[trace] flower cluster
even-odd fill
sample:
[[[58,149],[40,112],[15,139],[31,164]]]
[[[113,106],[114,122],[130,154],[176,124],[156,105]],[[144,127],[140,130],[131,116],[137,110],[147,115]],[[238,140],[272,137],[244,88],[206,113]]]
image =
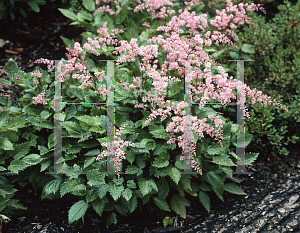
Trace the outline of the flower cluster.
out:
[[[205,13],[198,16],[185,10],[179,9],[179,17],[175,16],[164,26],[159,27],[156,31],[164,31],[167,39],[164,39],[162,35],[149,39],[147,43],[158,43],[160,47],[156,45],[138,46],[137,39],[132,39],[129,43],[126,41],[119,41],[120,46],[115,48],[114,54],[129,53],[119,58],[116,65],[119,65],[126,62],[134,62],[141,57],[140,64],[140,72],[146,72],[146,76],[153,78],[154,96],[150,90],[141,100],[145,103],[150,102],[152,106],[144,104],[137,104],[134,108],[142,108],[152,110],[146,124],[160,115],[162,121],[168,118],[173,121],[167,126],[167,131],[172,135],[168,143],[175,143],[175,138],[174,133],[185,132],[185,122],[184,118],[185,112],[183,109],[187,104],[183,101],[176,105],[163,97],[166,93],[165,89],[168,85],[168,81],[181,82],[180,78],[170,76],[166,76],[168,71],[178,70],[179,75],[184,79],[184,69],[188,60],[192,69],[191,76],[187,77],[194,86],[190,85],[191,90],[197,95],[203,93],[201,98],[193,96],[196,101],[200,100],[199,108],[202,109],[208,100],[218,99],[221,103],[227,103],[236,98],[232,91],[236,88],[238,93],[242,98],[239,103],[245,114],[249,115],[244,105],[246,96],[252,98],[254,103],[256,100],[266,103],[268,102],[281,107],[281,106],[268,99],[259,92],[252,90],[244,84],[233,79],[233,77],[227,78],[228,74],[225,73],[223,68],[219,66],[220,75],[212,78],[211,69],[211,65],[219,64],[210,60],[210,56],[203,50],[203,44],[210,46],[214,40],[217,45],[219,42],[235,46],[225,35],[218,31],[207,31],[204,36],[206,37],[202,39],[197,29],[201,29],[203,33],[208,26]],[[64,65],[65,69],[61,80],[75,70],[84,73],[72,76],[85,81],[79,88],[87,87],[90,84],[91,76],[86,68],[84,58],[81,52],[90,51],[96,55],[100,54],[95,50],[100,48],[100,44],[105,48],[107,44],[117,44],[118,40],[113,40],[111,36],[124,31],[120,30],[113,30],[109,36],[107,22],[104,22],[103,27],[96,31],[105,37],[98,37],[93,40],[89,37],[87,43],[81,48],[79,43],[75,43],[74,49],[68,48],[68,64]],[[233,6],[230,0],[227,0],[227,8],[221,12],[217,11],[218,16],[209,23],[219,30],[224,30],[236,40],[238,39],[235,35],[229,28],[234,29],[236,24],[251,23],[245,15],[245,7],[248,10],[254,10],[258,9],[256,5],[239,4],[238,6]],[[197,120],[197,117],[191,117],[191,129],[202,138],[204,130],[221,143],[222,137],[222,121],[217,117],[208,117],[214,122],[217,129],[210,127],[205,123],[207,119]],[[153,17],[166,18],[164,5],[173,5],[169,0],[144,0],[148,5],[142,4],[135,8],[135,12],[148,7],[148,11],[152,10]],[[123,142],[119,137],[115,137],[118,141],[114,141],[116,150],[115,160],[116,166],[120,160],[125,157],[121,150],[116,148],[121,148],[125,145],[134,145],[129,142]],[[144,90],[139,90],[141,82],[141,78],[137,77],[133,80],[137,85],[121,82],[125,89],[129,89],[142,94]],[[159,48],[167,52],[166,58],[163,64],[160,72],[157,71],[158,53]],[[185,32],[179,26],[186,26],[189,30],[191,37],[190,39],[179,35]],[[178,136],[178,145],[183,148],[183,153],[187,152],[185,145],[183,136]],[[189,150],[189,154],[192,166],[195,170],[200,171],[192,157],[192,150]],[[103,85],[98,89],[104,95],[108,93]],[[194,140],[191,136],[187,142],[194,145]],[[98,81],[105,73],[97,73]],[[155,16],[154,11],[161,8],[161,12]],[[99,155],[97,159],[107,155],[107,152]],[[203,71],[199,68],[202,64],[206,67]],[[201,83],[195,83],[198,79],[206,81]],[[227,16],[226,12],[232,12],[236,15],[231,14]],[[162,108],[155,108],[153,104],[156,104]],[[167,11],[170,16],[174,11]],[[177,116],[172,117],[172,110]],[[153,67],[150,61],[154,61]],[[95,91],[96,95],[100,92]],[[81,54],[81,61],[79,58]]]
[[[124,142],[119,136],[122,134],[122,130],[126,127],[127,124],[125,124],[117,130],[116,135],[118,136],[114,136],[114,146],[115,154],[112,156],[114,156],[111,161],[113,161],[116,168],[116,173],[118,173],[119,175],[120,169],[118,166],[119,166],[122,159],[126,159],[125,154],[126,153],[121,150],[124,146],[130,146],[135,147],[135,144],[131,142],[127,141]],[[100,154],[97,156],[96,160],[99,160],[104,157],[110,156],[107,150],[105,151],[104,151]],[[104,142],[100,145],[107,147],[108,147],[107,142]]]
[[[44,105],[48,103],[43,100],[44,99],[45,91],[44,91],[37,96],[39,97],[33,97],[34,101],[35,100],[33,104],[35,104],[40,103]]]

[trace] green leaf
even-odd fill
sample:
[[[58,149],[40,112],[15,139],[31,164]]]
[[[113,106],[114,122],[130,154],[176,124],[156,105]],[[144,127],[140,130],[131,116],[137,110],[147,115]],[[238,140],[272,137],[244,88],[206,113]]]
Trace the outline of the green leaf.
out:
[[[128,161],[132,164],[133,160],[134,162],[135,157],[135,153],[131,150],[127,150],[125,153],[125,156]]]
[[[126,169],[125,174],[137,174],[140,170],[140,168],[135,165],[128,165],[128,167]]]
[[[1,137],[3,138],[0,138],[0,149],[9,150],[14,150],[13,145],[9,140],[9,139],[5,137]]]
[[[242,51],[246,53],[254,54],[255,53],[254,48],[251,44],[243,44],[241,48]]]
[[[235,60],[239,60],[239,54],[235,52],[231,51],[230,50],[229,54],[231,58]]]
[[[66,186],[69,191],[74,192],[78,192],[86,190],[86,186],[83,184],[81,184],[81,180],[79,179],[75,179],[73,180],[69,180],[66,182]]]
[[[167,195],[168,197],[169,191],[169,185],[166,179],[164,178],[160,179],[159,178],[158,184],[159,186],[158,197],[162,199],[166,199]]]
[[[144,178],[143,178],[139,180],[138,183],[139,188],[143,196],[144,196],[151,192],[152,188],[153,188],[152,186],[153,184]]]
[[[62,122],[62,126],[67,130],[70,135],[71,133],[73,137],[76,137],[81,138],[82,134],[81,135],[82,130],[80,126],[74,122],[69,121],[67,122]]]
[[[257,158],[259,154],[260,153],[246,153],[245,156],[245,165],[251,165]]]
[[[5,71],[9,73],[9,77],[11,78],[12,77],[14,73],[18,73],[20,69],[17,66],[16,62],[15,62],[11,57],[4,68]]]
[[[91,202],[97,199],[98,195],[97,194],[97,189],[94,188],[92,189],[87,192],[86,199],[87,202]]]
[[[84,7],[88,10],[91,11],[95,11],[95,2],[92,0],[83,0],[83,2],[82,2]]]
[[[223,149],[219,143],[213,143],[213,144],[209,146],[207,152],[209,155],[213,155],[220,154],[220,153]]]
[[[136,208],[138,204],[138,201],[136,196],[133,196],[130,201],[129,204],[129,210],[131,214]]]
[[[27,156],[22,159],[22,161],[23,161],[28,164],[32,165],[36,165],[37,164],[43,160],[40,156],[41,155],[35,154],[31,154]]]
[[[132,193],[131,189],[127,188],[122,191],[122,195],[128,202],[132,196],[133,192]]]
[[[191,179],[190,175],[183,174],[181,177],[180,182],[182,184],[188,188],[188,189],[192,190],[191,183],[190,177]]]
[[[136,188],[136,184],[135,184],[134,180],[128,180],[127,183],[127,187],[131,189],[135,189]]]
[[[245,138],[243,134],[242,136],[241,134],[242,140],[236,140],[239,142],[235,145],[237,145],[237,147],[243,148],[247,147],[250,143],[253,137],[253,135],[246,132],[245,134]],[[242,139],[245,139],[245,143],[244,145],[244,140]]]
[[[96,160],[96,158],[94,157],[90,157],[86,159],[85,158],[84,167],[85,168],[89,166],[95,162]]]
[[[16,130],[15,131],[19,128],[25,127],[23,126],[25,125],[27,121],[26,120],[22,118],[15,117],[11,119],[7,125],[7,128],[12,130]]]
[[[228,49],[226,48],[224,49],[223,49],[212,54],[211,55],[212,57],[217,58],[224,52]]]
[[[75,21],[76,19],[77,21],[77,15],[73,12],[71,10],[67,9],[58,8],[58,9],[62,14],[68,18],[69,18]]]
[[[228,184],[224,184],[224,187],[225,191],[226,191],[233,194],[242,195],[247,195],[242,189],[235,184],[231,183],[226,183]]]
[[[169,159],[164,158],[164,157],[159,156],[155,158],[152,164],[153,166],[158,168],[167,167],[169,164]],[[169,157],[170,159],[170,156]]]
[[[38,13],[40,12],[40,9],[38,5],[33,1],[29,2],[25,2],[31,7],[32,10]]]
[[[117,222],[117,218],[115,213],[113,211],[108,217],[106,223],[106,224],[107,229],[111,224],[115,224],[116,226]]]
[[[74,40],[70,40],[67,38],[60,36],[67,48],[70,44],[71,48],[74,48],[75,41]]]
[[[183,218],[185,219],[186,217],[186,210],[185,206],[190,206],[190,203],[183,197],[177,194],[176,194],[174,195],[173,195],[171,200],[170,203],[171,209],[173,210]]]
[[[170,137],[169,133],[167,133],[162,125],[160,125],[158,129],[150,131],[151,134],[156,138],[165,139]]]
[[[214,171],[210,171],[207,173],[207,177],[209,181],[213,188],[215,188],[218,192],[222,194],[224,191],[224,183],[220,176]]]
[[[115,201],[120,197],[123,190],[124,190],[124,186],[123,185],[119,186],[112,182],[111,181],[108,185],[108,190],[110,194],[113,198]]]
[[[108,199],[109,198],[104,197],[106,198],[104,198],[100,200],[98,199],[92,202],[91,203],[92,206],[96,213],[101,217],[101,216],[103,212],[103,210],[105,206],[105,204],[109,202]]]
[[[59,189],[60,185],[62,181],[61,179],[54,179],[56,180],[52,180],[46,184],[43,188],[42,193],[42,197],[41,195],[42,200],[47,196],[52,193],[55,194]]]
[[[100,185],[102,186],[98,187],[98,196],[101,200],[104,196],[105,197],[106,194],[108,189],[108,185],[107,184],[103,184],[105,185]]]
[[[219,165],[226,166],[236,166],[228,156],[229,155],[222,155],[220,156],[215,156],[212,158],[212,162]]]
[[[98,170],[96,169],[92,169],[94,170],[90,170],[87,174],[87,180],[88,180],[87,184],[91,186],[102,185],[106,184],[105,183],[105,175],[103,174],[99,174]]]
[[[70,209],[68,213],[68,218],[69,224],[71,224],[75,221],[80,220],[78,219],[84,216],[86,211],[88,207],[88,203],[83,200],[79,200],[81,201],[76,202]]]
[[[12,161],[11,162],[9,167],[8,165],[8,170],[10,170],[10,171],[18,174],[19,171],[24,169],[29,166],[31,166],[23,161],[18,160],[14,160]]]
[[[210,199],[209,197],[205,192],[199,191],[199,199],[200,201],[208,212],[210,211]]]
[[[155,197],[154,200],[154,202],[156,205],[158,207],[162,210],[166,211],[170,211],[169,205],[168,204],[165,200],[158,197]]]
[[[8,195],[15,193],[17,190],[13,188],[13,185],[1,185],[0,188],[0,195],[5,198],[7,194]]]
[[[176,184],[178,184],[179,180],[180,180],[181,176],[180,172],[177,168],[169,166],[168,169],[168,173],[169,175]]]

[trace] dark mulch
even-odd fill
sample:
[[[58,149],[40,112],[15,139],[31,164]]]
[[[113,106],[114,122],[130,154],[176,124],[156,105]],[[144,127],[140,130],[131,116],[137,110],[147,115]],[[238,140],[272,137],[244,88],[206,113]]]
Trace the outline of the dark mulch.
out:
[[[36,191],[29,185],[23,188],[17,187],[18,191],[14,198],[19,199],[22,204],[27,207],[27,211],[18,211],[17,215],[13,217],[11,222],[3,224],[3,232],[17,233],[34,232],[109,232],[181,232],[173,228],[161,229],[162,221],[165,216],[175,217],[174,213],[163,212],[153,205],[139,206],[135,212],[127,217],[118,216],[118,225],[110,227],[106,230],[104,219],[99,217],[90,207],[85,215],[84,222],[81,220],[69,226],[67,222],[69,208],[76,200],[69,198],[63,198],[55,200],[40,200],[41,189]],[[68,25],[71,21],[62,16],[58,10],[54,9],[50,9],[46,6],[41,6],[41,13],[36,15],[33,11],[28,20],[16,19],[14,23],[10,23],[9,21],[1,22],[0,29],[0,38],[13,42],[0,49],[0,65],[4,66],[9,58],[13,58],[25,72],[29,72],[33,70],[33,60],[40,58],[45,58],[52,60],[66,58],[65,53],[66,53],[65,46],[59,36],[63,36],[70,39],[73,38],[76,42],[81,40],[80,34],[83,30],[76,27]],[[291,145],[288,149],[292,152],[288,157],[281,156],[273,157],[269,151],[265,149],[261,150],[257,148],[246,148],[250,152],[260,152],[259,159],[247,170],[255,173],[251,175],[235,175],[234,177],[244,180],[239,184],[250,197],[253,202],[258,202],[264,198],[267,194],[273,191],[299,170],[299,145]],[[199,202],[198,198],[186,195],[191,204],[187,209],[187,219],[178,218],[178,223],[182,230],[187,230],[190,224],[195,224],[200,222],[209,216],[209,215]],[[211,213],[220,214],[229,211],[233,204],[238,202],[243,203],[245,197],[228,194],[224,194],[225,203],[218,199],[214,193],[210,193],[211,201]]]

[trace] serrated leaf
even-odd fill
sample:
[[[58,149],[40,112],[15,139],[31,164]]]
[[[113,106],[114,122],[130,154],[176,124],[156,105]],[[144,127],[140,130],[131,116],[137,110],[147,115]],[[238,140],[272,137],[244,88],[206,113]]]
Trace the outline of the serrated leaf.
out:
[[[177,194],[174,194],[170,202],[171,209],[173,210],[183,218],[185,219],[186,217],[186,210],[185,206],[190,206],[190,203],[183,197]]]
[[[236,166],[228,156],[229,155],[222,155],[220,156],[215,156],[212,158],[212,162],[219,165],[226,166]]]
[[[129,210],[131,214],[136,208],[138,204],[138,201],[136,196],[133,196],[129,202]]]
[[[82,216],[84,216],[86,211],[88,207],[88,202],[87,204],[84,200],[80,200],[73,205],[72,206],[69,211],[68,218],[69,224],[71,224],[75,221],[79,220]]]
[[[209,197],[205,192],[199,191],[199,199],[202,204],[204,207],[209,213],[210,210],[210,199]]]
[[[158,197],[155,197],[154,200],[154,202],[156,205],[158,207],[162,210],[166,211],[170,211],[169,205],[168,204],[165,200]]]
[[[169,138],[169,133],[167,133],[162,125],[160,125],[158,129],[150,131],[151,134],[156,138],[164,139]]]
[[[103,184],[105,185],[100,185],[102,186],[98,187],[98,196],[101,200],[106,194],[108,189],[108,185],[107,184]]]
[[[127,183],[127,187],[131,189],[135,189],[136,188],[136,184],[135,184],[134,180],[128,180]]]
[[[74,180],[69,180],[66,182],[66,186],[68,190],[68,191],[73,192],[78,192],[86,190],[86,186],[85,185],[80,183],[81,181],[78,179]]]
[[[182,184],[187,187],[187,188],[191,190],[192,189],[191,186],[191,182],[190,177],[191,179],[190,175],[183,174],[181,177],[180,182]]]
[[[167,195],[168,197],[169,191],[169,185],[165,178],[161,178],[163,179],[159,179],[158,184],[159,186],[158,197],[162,199],[166,199]]]
[[[227,48],[223,49],[213,53],[214,54],[211,54],[212,57],[217,58],[224,52],[228,49],[225,49]]]
[[[90,157],[86,159],[85,158],[84,167],[85,168],[89,166],[95,162],[96,160],[96,158],[94,157]]]
[[[257,158],[259,154],[260,153],[246,153],[245,156],[245,165],[251,165]]]
[[[27,121],[26,120],[22,118],[15,117],[13,118],[8,122],[7,127],[9,129],[13,130],[17,130],[18,128],[22,128],[26,123]]]
[[[68,18],[72,19],[73,20],[77,20],[77,15],[73,12],[71,10],[67,9],[58,8],[58,9],[62,14]]]
[[[127,188],[122,191],[122,195],[128,202],[132,196],[133,192],[132,193],[131,189]]]
[[[213,155],[220,154],[223,149],[219,143],[215,143],[211,145],[208,147],[207,153],[210,155]]]
[[[9,167],[8,165],[8,170],[10,170],[10,171],[18,174],[19,171],[24,169],[29,166],[31,166],[23,161],[18,160],[14,160],[12,161],[11,162]]]
[[[210,171],[207,173],[207,177],[209,181],[213,188],[215,188],[218,192],[222,194],[224,191],[224,183],[220,176],[219,175],[214,172],[216,171]]]
[[[137,174],[140,170],[140,168],[135,165],[128,165],[128,166],[125,171],[125,174]]]
[[[83,2],[82,3],[85,8],[90,11],[95,11],[95,2],[92,0],[83,0]]]
[[[120,197],[123,190],[124,190],[124,186],[121,185],[119,186],[112,182],[111,181],[108,185],[108,190],[110,194],[113,198],[115,201]]]
[[[15,193],[17,190],[12,187],[14,186],[10,185],[1,185],[0,188],[0,195],[5,198],[7,194],[8,195]]]
[[[80,126],[74,122],[69,121],[67,122],[62,122],[62,127],[64,127],[68,132],[70,134],[74,137],[81,138],[82,134],[81,135],[82,131],[82,130]]]
[[[241,48],[242,51],[246,53],[254,54],[255,53],[254,48],[251,44],[243,44]]]
[[[47,196],[52,193],[55,194],[59,189],[60,185],[62,181],[61,179],[57,179],[53,180],[47,183],[43,188],[42,194],[41,198],[43,199]]]
[[[177,168],[169,166],[168,169],[168,173],[172,180],[173,180],[177,185],[181,177],[181,173],[180,172]]]
[[[139,180],[138,183],[139,188],[143,196],[147,195],[150,191],[151,193],[152,188],[152,184],[148,183],[150,182],[144,178],[143,178]]]
[[[243,148],[247,147],[250,143],[253,137],[253,135],[246,132],[245,137],[243,136],[245,135],[241,135],[241,136],[242,137],[240,141],[238,138],[237,143],[237,147]]]
[[[226,192],[227,190],[227,192],[239,195],[247,195],[242,189],[235,184],[231,183],[226,183],[228,184],[224,184],[224,188]]]
[[[3,138],[0,138],[0,149],[9,150],[14,150],[13,145],[9,140],[9,139],[5,137],[1,137]]]
[[[86,200],[88,203],[93,201],[97,199],[98,195],[97,193],[97,189],[92,189],[88,191],[86,196]]]
[[[106,226],[107,228],[112,224],[117,224],[117,218],[115,213],[113,211],[108,217],[106,222]]]
[[[169,160],[161,157],[159,156],[155,158],[152,164],[153,166],[158,168],[167,167],[169,164]]]
[[[107,198],[103,198],[103,199],[98,200],[100,199],[98,199],[92,202],[91,203],[92,206],[96,213],[101,217],[101,216],[103,212],[103,210],[105,206],[105,204],[109,202]]]
[[[91,186],[102,185],[106,184],[105,183],[105,175],[103,174],[99,174],[98,170],[96,169],[92,169],[94,170],[90,170],[87,174],[87,180],[88,180],[87,184]]]
[[[37,164],[43,160],[40,156],[41,155],[35,154],[31,154],[27,156],[22,159],[22,161],[23,161],[28,164],[33,165]]]

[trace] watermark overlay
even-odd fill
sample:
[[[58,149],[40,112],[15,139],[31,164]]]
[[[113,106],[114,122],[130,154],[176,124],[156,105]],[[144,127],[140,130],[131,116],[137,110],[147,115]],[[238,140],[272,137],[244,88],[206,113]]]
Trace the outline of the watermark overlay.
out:
[[[106,168],[107,172],[99,172],[99,174],[117,174],[113,166],[113,161],[108,158],[115,155],[114,142],[114,136],[115,130],[114,123],[115,119],[114,108],[114,60],[98,60],[107,62],[107,88],[108,92],[107,99],[107,103],[98,102],[96,103],[85,102],[77,103],[75,105],[81,104],[86,105],[107,105],[107,144],[108,154],[106,162]],[[55,109],[54,120],[55,120],[54,125],[55,126],[54,131],[54,172],[46,172],[46,174],[65,174],[67,173],[62,171],[62,164],[63,160],[62,153],[62,124],[61,126],[62,118],[62,104],[67,104],[75,104],[74,103],[62,102],[61,89],[61,71],[62,61],[58,60],[55,60],[55,86],[54,105]],[[123,172],[119,172],[119,174],[124,174]]]
[[[196,171],[193,171],[191,167],[188,163],[187,157],[192,150],[191,146],[189,144],[189,140],[190,142],[192,137],[191,126],[191,104],[200,104],[198,103],[192,102],[191,89],[189,86],[191,82],[191,69],[190,62],[186,62],[185,69],[185,75],[186,73],[185,82],[185,102],[187,103],[187,107],[185,107],[185,118],[184,147],[189,149],[184,154],[185,159],[184,168],[184,172],[180,172],[180,174],[196,174]],[[253,174],[253,172],[245,172],[245,133],[244,114],[244,110],[240,108],[240,104],[233,103],[229,103],[226,105],[237,105],[237,123],[238,127],[237,132],[237,144],[236,153],[240,159],[237,162],[237,168],[235,172],[232,172],[232,174]],[[228,60],[231,61],[237,61],[237,79],[244,83],[244,61],[253,61],[251,60]],[[237,93],[237,101],[240,101],[241,97],[239,93]],[[211,104],[218,104],[218,102],[211,103],[209,102],[204,105]],[[244,145],[242,147],[239,145]]]
[[[114,140],[115,127],[114,126],[115,117],[114,100],[114,60],[98,60],[107,62],[107,88],[108,92],[107,99],[107,103],[97,102],[98,103],[83,102],[74,104],[76,105],[80,104],[97,105],[107,105],[107,148],[108,154],[106,162],[106,166],[107,172],[99,172],[99,174],[117,174],[113,166],[113,159],[108,159],[115,155]],[[55,108],[54,121],[54,174],[67,174],[62,171],[62,164],[63,160],[62,153],[62,104],[73,104],[75,103],[62,102],[61,89],[61,72],[62,61],[58,60],[55,60],[55,85],[54,106]],[[192,170],[191,165],[187,163],[187,158],[192,149],[191,145],[188,143],[192,141],[191,120],[191,108],[192,104],[198,105],[199,103],[192,102],[192,98],[190,85],[192,76],[190,62],[186,62],[185,69],[186,78],[185,79],[185,102],[187,103],[187,107],[185,107],[185,126],[184,139],[185,153],[184,172],[180,172],[180,174],[196,174],[196,171]],[[253,172],[245,172],[245,131],[243,109],[240,108],[240,104],[233,103],[229,103],[226,105],[237,105],[237,123],[238,127],[237,134],[237,144],[236,153],[240,158],[237,162],[237,170],[232,174],[253,174]],[[232,61],[237,61],[237,78],[244,84],[244,61],[253,61],[251,60],[229,60]],[[239,101],[241,97],[238,92],[237,100]],[[205,105],[212,104],[219,104],[209,102]],[[53,174],[53,172],[46,172],[46,174]],[[124,174],[123,172],[119,172],[119,174]],[[239,145],[244,145],[243,148]]]

